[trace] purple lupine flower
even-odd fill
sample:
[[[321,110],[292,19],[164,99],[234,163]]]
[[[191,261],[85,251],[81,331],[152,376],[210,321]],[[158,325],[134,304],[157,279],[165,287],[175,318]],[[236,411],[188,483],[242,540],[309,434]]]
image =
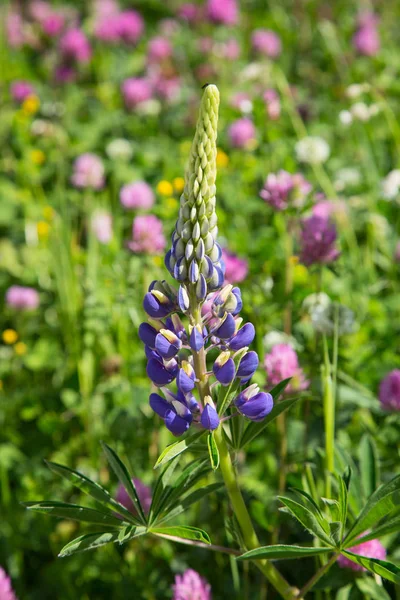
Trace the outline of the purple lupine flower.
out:
[[[281,54],[282,46],[281,41],[278,35],[274,32],[270,30],[264,29],[256,29],[252,34],[251,41],[253,49],[257,52],[266,56],[270,58],[277,58]]]
[[[154,393],[150,395],[150,405],[154,412],[160,416],[164,421],[166,426],[175,436],[179,436],[186,432],[192,422],[193,416],[188,406],[185,396],[179,392],[176,395],[168,392],[166,400],[158,394]]]
[[[73,173],[71,177],[71,181],[74,186],[80,188],[91,188],[95,190],[99,190],[103,188],[105,183],[104,170],[104,166],[100,157],[92,153],[84,153],[75,160],[73,168]]]
[[[300,261],[307,266],[318,263],[321,264],[327,264],[333,262],[339,257],[340,253],[336,246],[337,233],[335,225],[328,219],[314,215],[302,221],[301,240],[300,238],[301,248]]]
[[[358,20],[358,28],[353,37],[353,46],[359,54],[366,56],[374,56],[380,51],[380,42],[379,33],[377,28],[378,22],[378,18],[373,13],[367,12],[368,13],[361,14]]]
[[[214,406],[209,403],[207,403],[204,408],[201,414],[201,425],[206,429],[212,431],[218,428],[220,421],[218,414]]]
[[[373,558],[381,560],[385,560],[386,556],[386,550],[378,539],[375,539],[364,542],[347,549],[352,553],[369,558]],[[345,568],[349,568],[355,571],[362,571],[367,572],[366,568],[354,562],[348,558],[342,555],[340,555],[337,560],[340,567]]]
[[[260,197],[278,212],[287,209],[291,203],[295,206],[301,206],[305,197],[311,190],[311,186],[300,173],[296,174],[291,174],[281,169],[277,174],[271,173],[268,175],[263,188],[260,192]]]
[[[225,351],[220,354],[215,361],[213,367],[213,371],[216,378],[220,383],[224,386],[230,385],[233,381],[235,377],[236,371],[235,363],[231,357],[229,351]]]
[[[112,216],[109,212],[105,211],[96,211],[93,215],[91,219],[91,227],[98,241],[103,244],[107,244],[111,241],[113,233],[112,226]]]
[[[238,256],[224,248],[222,251],[222,259],[225,265],[225,282],[233,284],[235,283],[239,283],[244,280],[247,276],[248,272],[248,260],[240,258]]]
[[[89,42],[84,32],[78,28],[72,28],[65,33],[61,39],[60,44],[60,50],[64,59],[68,61],[70,60],[77,63],[86,63],[90,61],[92,53]]]
[[[26,81],[22,80],[17,80],[12,82],[10,90],[11,91],[11,95],[14,101],[21,103],[28,97],[34,94],[35,92],[33,85]]]
[[[176,575],[174,584],[172,587],[174,595],[172,600],[211,600],[211,587],[206,580],[201,577],[197,572],[191,569],[187,569],[182,575]]]
[[[305,378],[303,371],[299,364],[297,353],[290,345],[281,343],[273,346],[270,352],[265,355],[264,362],[264,367],[266,371],[268,380],[268,385],[274,387],[283,380],[290,377],[292,378],[286,389],[287,392],[300,391],[306,389],[310,383]]]
[[[139,105],[151,99],[153,95],[153,88],[150,82],[147,78],[129,78],[124,81],[121,87],[122,93],[126,107],[131,110],[135,108]]]
[[[2,567],[0,567],[0,600],[18,600],[12,588],[11,579]]]
[[[152,500],[152,493],[151,488],[143,483],[140,479],[136,478],[131,478],[135,486],[139,500],[145,514],[149,512]],[[117,501],[124,506],[124,507],[135,515],[138,514],[135,507],[124,486],[120,484],[117,489],[116,496],[115,496]]]
[[[383,408],[389,410],[400,411],[400,369],[395,369],[390,372],[381,382],[379,388],[379,399]]]
[[[173,50],[170,41],[163,37],[159,36],[150,40],[148,46],[148,61],[151,63],[157,63],[165,60],[171,57]]]
[[[138,216],[134,219],[132,229],[132,240],[128,242],[128,246],[134,253],[159,254],[165,249],[166,244],[166,240],[163,233],[163,226],[161,221],[153,215],[141,215],[143,216]]]
[[[234,402],[240,413],[251,420],[258,422],[264,419],[271,411],[273,407],[273,399],[270,393],[261,392],[259,388],[255,383],[244,390],[235,398]]]
[[[120,201],[123,206],[128,209],[149,209],[153,206],[155,199],[154,193],[151,187],[144,181],[137,181],[123,186],[120,191]]]
[[[245,117],[237,120],[232,123],[228,129],[228,135],[230,142],[231,146],[237,148],[245,148],[251,145],[255,141],[256,135],[256,131],[255,127],[253,123],[250,118]]]
[[[39,305],[40,301],[38,292],[34,288],[16,285],[14,285],[7,289],[5,298],[7,306],[14,309],[21,310],[35,310]]]
[[[210,21],[219,24],[229,25],[233,25],[237,24],[238,20],[238,9],[236,0],[208,0],[206,7],[206,15]]]

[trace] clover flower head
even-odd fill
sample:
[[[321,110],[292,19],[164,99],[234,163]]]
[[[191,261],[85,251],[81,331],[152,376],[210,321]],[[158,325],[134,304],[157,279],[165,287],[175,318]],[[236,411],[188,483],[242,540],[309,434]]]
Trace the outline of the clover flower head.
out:
[[[10,576],[9,578],[4,570],[4,569],[0,567],[0,596],[1,600],[18,600],[12,588]],[[207,600],[206,596],[203,597]]]
[[[385,560],[386,556],[386,550],[378,539],[376,539],[363,542],[348,549],[352,553],[369,558],[374,558],[380,560]],[[354,562],[348,558],[342,555],[338,556],[338,563],[340,567],[352,569],[354,571],[367,572],[366,568]]]
[[[172,587],[174,595],[173,596],[173,600],[211,600],[211,587],[205,579],[200,576],[197,572],[191,569],[187,569],[182,575],[176,575],[174,584]]]
[[[400,370],[398,369],[393,370],[381,381],[379,389],[379,399],[383,408],[387,410],[400,411]]]

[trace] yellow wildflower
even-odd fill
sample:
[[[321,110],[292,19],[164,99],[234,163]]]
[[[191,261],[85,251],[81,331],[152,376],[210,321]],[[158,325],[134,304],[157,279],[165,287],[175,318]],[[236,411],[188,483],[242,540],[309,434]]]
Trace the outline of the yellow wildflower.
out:
[[[18,335],[16,331],[12,329],[7,329],[3,331],[2,336],[4,343],[10,345],[15,344],[18,339]]]
[[[45,221],[39,221],[37,224],[37,229],[38,237],[41,239],[47,238],[49,233],[50,227],[50,225]]]
[[[164,196],[171,196],[173,193],[173,188],[172,184],[168,181],[166,180],[162,180],[157,184],[157,188],[156,188],[158,193]]]
[[[160,267],[162,266],[163,262],[163,260],[161,256],[153,256],[153,262],[155,266]]]
[[[184,178],[182,177],[175,177],[173,181],[173,185],[177,193],[181,193],[183,191],[184,187]]]
[[[32,162],[36,165],[42,165],[45,161],[45,155],[43,151],[39,149],[32,149],[30,153],[30,158]]]
[[[31,115],[35,114],[38,110],[40,105],[40,102],[38,97],[34,95],[29,95],[24,101],[22,105],[22,111],[27,115]]]
[[[217,168],[222,168],[226,167],[229,163],[229,158],[227,154],[222,150],[221,149],[217,149],[216,162]]]
[[[15,353],[19,356],[22,356],[26,354],[27,350],[27,345],[23,342],[19,342],[15,344],[14,349]]]

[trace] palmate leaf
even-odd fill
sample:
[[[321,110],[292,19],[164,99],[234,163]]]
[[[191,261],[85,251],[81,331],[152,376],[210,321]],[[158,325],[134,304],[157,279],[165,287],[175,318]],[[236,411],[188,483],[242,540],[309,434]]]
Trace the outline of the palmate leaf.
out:
[[[368,499],[370,497],[380,484],[379,477],[379,465],[377,449],[374,440],[366,433],[361,440],[359,448],[359,455],[361,479],[365,495]]]
[[[170,491],[171,487],[169,483],[173,475],[174,471],[177,466],[178,462],[177,460],[172,460],[168,462],[158,478],[153,492],[148,521],[151,523],[153,522],[154,518],[160,511],[161,506],[165,500],[165,498]]]
[[[290,399],[283,400],[276,404],[272,410],[263,421],[259,422],[253,422],[249,423],[243,434],[241,438],[238,450],[242,448],[252,441],[274,420],[282,413],[292,407],[300,398],[292,398]]]
[[[155,469],[159,467],[168,462],[186,450],[193,444],[198,441],[201,436],[205,434],[206,430],[197,432],[189,436],[182,440],[173,443],[166,447],[159,457],[154,467]]]
[[[158,504],[157,505],[157,509],[154,514],[155,518],[156,518],[158,514],[171,510],[176,507],[176,503],[188,492],[193,488],[195,484],[209,472],[210,465],[208,460],[199,461],[198,459],[188,464],[176,480],[166,486]]]
[[[328,547],[306,547],[283,545],[275,545],[273,546],[269,546],[257,548],[249,551],[238,557],[236,560],[247,560],[260,559],[262,558],[279,560],[280,559],[292,559],[312,556],[324,554],[332,552],[332,549]]]
[[[55,501],[41,501],[37,502],[26,502],[22,504],[29,510],[46,514],[56,517],[105,526],[121,528],[121,526],[125,523],[110,513],[102,512],[91,508],[83,507],[78,505]]]
[[[63,547],[58,556],[63,557],[69,556],[76,553],[94,549],[109,543],[114,543],[118,542],[121,543],[121,532],[100,532],[98,533],[92,533],[83,535],[73,540]],[[146,534],[146,529],[143,527],[131,528],[130,535],[123,540],[124,541]]]
[[[111,467],[128,494],[143,524],[146,524],[146,518],[142,507],[133,481],[127,469],[113,449],[103,442],[102,445],[104,451],[107,459]]]
[[[321,523],[309,509],[287,497],[282,497],[278,496],[278,498],[285,506],[292,515],[311,533],[323,541],[329,546],[333,546],[334,545],[329,535],[329,524],[325,521]]]
[[[156,535],[171,539],[173,541],[180,541],[184,543],[186,541],[190,541],[201,542],[207,544],[211,544],[211,540],[206,532],[198,528],[187,526],[177,526],[173,527],[158,527],[152,528],[150,532]]]
[[[342,554],[354,562],[364,567],[373,573],[391,581],[394,583],[400,584],[400,568],[390,562],[358,555],[346,550],[342,550]]]
[[[188,509],[191,505],[200,500],[211,493],[217,491],[223,487],[224,483],[214,483],[196,490],[179,501],[179,503],[168,512],[160,520],[156,520],[157,526],[162,524],[178,516]]]
[[[55,473],[71,482],[75,486],[88,495],[94,498],[99,503],[110,508],[120,514],[129,522],[139,525],[141,524],[139,520],[134,517],[131,512],[118,502],[112,498],[108,491],[79,472],[62,465],[56,463],[45,461],[48,467]]]
[[[345,538],[346,547],[351,546],[358,536],[370,528],[399,506],[400,500],[400,474],[387,483],[381,486],[374,492],[363,509]]]

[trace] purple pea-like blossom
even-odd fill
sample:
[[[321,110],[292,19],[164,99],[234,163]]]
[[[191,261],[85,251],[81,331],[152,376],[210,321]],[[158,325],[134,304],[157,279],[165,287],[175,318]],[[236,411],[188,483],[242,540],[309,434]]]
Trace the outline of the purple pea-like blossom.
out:
[[[172,586],[173,594],[173,600],[211,600],[211,587],[206,580],[201,577],[197,572],[191,569],[187,569],[182,575],[176,575],[174,585]]]
[[[385,378],[381,382],[379,388],[379,399],[384,410],[400,411],[400,369],[395,369],[388,373]]]
[[[273,399],[270,393],[261,392],[255,383],[244,390],[235,398],[234,403],[241,414],[253,421],[258,422],[264,419],[271,411],[273,407]]]
[[[303,264],[307,266],[315,264],[328,264],[335,261],[339,257],[340,253],[336,246],[337,234],[335,225],[329,219],[314,215],[302,221],[301,237],[300,241],[301,249],[300,259]]]
[[[0,567],[0,600],[18,600],[12,588],[11,578],[10,578],[2,567]]]

